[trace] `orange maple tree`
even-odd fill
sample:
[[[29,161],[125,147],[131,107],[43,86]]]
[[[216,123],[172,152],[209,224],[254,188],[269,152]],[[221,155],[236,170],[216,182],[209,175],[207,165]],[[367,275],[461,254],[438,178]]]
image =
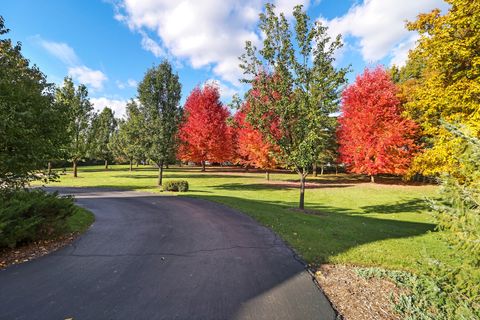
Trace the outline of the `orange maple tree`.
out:
[[[220,96],[218,88],[213,85],[207,84],[202,88],[196,87],[190,94],[186,101],[184,108],[184,121],[179,131],[179,136],[180,144],[177,157],[183,161],[190,161],[202,163],[202,171],[205,171],[205,162],[223,162],[231,160],[233,156],[232,137],[232,130],[227,123],[229,112],[225,106],[220,102]]]
[[[337,133],[339,147],[340,161],[346,164],[348,169],[353,172],[370,175],[373,183],[374,176],[381,173],[398,174],[405,174],[411,163],[412,158],[419,149],[416,139],[418,132],[418,125],[413,121],[402,116],[400,102],[397,96],[397,88],[386,71],[381,66],[372,70],[366,69],[363,74],[358,76],[355,82],[344,91],[342,97],[342,114],[339,118],[339,127]]]
[[[269,172],[276,167],[278,163],[274,155],[280,151],[271,143],[269,143],[259,130],[255,129],[246,119],[246,115],[249,107],[248,102],[243,105],[241,109],[236,112],[234,118],[237,130],[236,131],[236,140],[237,146],[236,150],[237,156],[237,161],[242,164],[249,166],[251,166],[265,170],[266,174],[266,179],[269,180]]]

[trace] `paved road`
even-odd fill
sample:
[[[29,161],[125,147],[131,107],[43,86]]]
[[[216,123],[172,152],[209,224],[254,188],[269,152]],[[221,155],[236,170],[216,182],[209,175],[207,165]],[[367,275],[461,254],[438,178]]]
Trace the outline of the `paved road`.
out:
[[[75,194],[79,204],[92,211],[97,220],[88,231],[71,245],[39,259],[0,271],[0,319],[256,319],[334,319],[335,315],[327,300],[317,288],[301,263],[296,260],[292,251],[273,233],[239,212],[218,204],[194,198],[162,196],[134,192],[93,189],[61,188],[60,192]]]

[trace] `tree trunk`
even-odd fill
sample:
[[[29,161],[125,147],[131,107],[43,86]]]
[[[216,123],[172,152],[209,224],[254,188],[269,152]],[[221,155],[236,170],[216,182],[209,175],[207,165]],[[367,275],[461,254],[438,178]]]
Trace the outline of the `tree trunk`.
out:
[[[338,175],[338,165],[336,165],[335,168],[335,175]]]
[[[315,162],[313,163],[313,167],[312,169],[314,177],[317,177],[317,163]]]
[[[105,167],[104,165],[105,170],[108,170],[108,161],[109,160],[105,159]]]
[[[48,162],[48,175],[49,177],[52,173],[52,163],[50,162]]]
[[[375,183],[375,180],[374,175],[372,175],[370,176],[371,180],[371,183]]]
[[[165,169],[169,169],[169,164],[168,163],[165,165]]]
[[[131,159],[129,162],[129,171],[132,172],[133,170],[133,162]]]
[[[139,161],[137,161],[136,164],[136,168],[140,167],[139,166]]]
[[[269,170],[266,170],[266,180],[269,181],[270,181],[270,174]]]
[[[78,177],[77,168],[77,160],[74,160],[73,163],[73,175],[75,178]]]
[[[306,176],[302,173],[300,173],[300,194],[299,205],[299,209],[304,210],[304,202],[305,184],[305,178]]]
[[[322,163],[321,167],[321,171],[320,174],[323,175],[324,175],[324,166]]]
[[[202,167],[201,172],[205,172],[206,170],[206,166],[205,161],[201,161],[201,163]]]
[[[245,172],[249,172],[249,166],[248,163],[245,167]]]
[[[159,169],[158,184],[158,186],[162,186],[163,174],[163,161],[161,161],[158,165]]]

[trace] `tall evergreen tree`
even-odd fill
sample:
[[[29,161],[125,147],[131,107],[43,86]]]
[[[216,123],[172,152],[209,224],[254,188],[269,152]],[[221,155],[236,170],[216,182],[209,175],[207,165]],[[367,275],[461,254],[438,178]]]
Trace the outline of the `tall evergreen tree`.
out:
[[[72,161],[73,167],[73,172],[74,178],[78,176],[77,168],[78,162],[86,156],[88,152],[89,142],[89,127],[93,108],[88,98],[88,91],[85,85],[81,84],[75,89],[74,83],[70,77],[65,77],[63,86],[56,91],[56,103],[60,105],[65,111],[67,115],[67,129],[65,133],[69,139],[69,143],[66,149],[67,158]]]
[[[171,64],[166,60],[159,65],[148,70],[138,88],[138,98],[140,102],[140,110],[143,115],[145,134],[145,143],[147,156],[158,165],[159,170],[158,185],[162,185],[163,169],[166,162],[174,157],[177,146],[177,133],[182,114],[182,110],[179,104],[181,97],[181,86],[178,75],[173,72]]]

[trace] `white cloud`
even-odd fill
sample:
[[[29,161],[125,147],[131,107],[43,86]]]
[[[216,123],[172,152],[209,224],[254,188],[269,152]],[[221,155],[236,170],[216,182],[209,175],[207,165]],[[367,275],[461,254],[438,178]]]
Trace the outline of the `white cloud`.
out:
[[[240,90],[231,87],[220,81],[216,79],[210,79],[205,82],[207,84],[215,85],[219,90],[221,98],[224,101],[230,101],[234,94],[238,94]]]
[[[94,70],[80,63],[80,59],[75,52],[75,50],[66,43],[47,40],[38,35],[33,37],[33,40],[49,53],[58,59],[66,65],[68,69],[68,75],[78,82],[87,85],[93,90],[99,90],[103,89],[103,84],[108,78],[101,70]],[[56,83],[63,83],[63,81],[56,81]]]
[[[391,56],[390,65],[403,66],[404,66],[408,58],[409,51],[415,47],[416,43],[419,38],[419,36],[417,33],[413,33],[408,39],[403,42],[400,43],[392,49]]]
[[[358,40],[358,45],[364,61],[369,62],[376,62],[390,55],[396,63],[403,63],[402,59],[405,59],[409,49],[414,45],[412,33],[405,29],[405,22],[415,20],[416,16],[421,13],[428,12],[435,8],[446,9],[447,5],[443,0],[405,0],[401,1],[395,0],[365,0],[363,3],[352,6],[346,14],[328,21],[329,31],[332,35],[341,34],[345,37],[352,36]]]
[[[126,84],[122,82],[117,80],[116,83],[118,88],[120,89],[124,89],[126,88]]]
[[[293,17],[293,12],[292,14],[293,8],[297,5],[302,5],[305,7],[303,8],[308,8],[310,1],[308,0],[293,0],[295,1],[289,0],[276,0],[275,2],[276,8],[276,12],[279,13],[283,13],[287,17]]]
[[[124,89],[128,87],[132,88],[136,88],[138,84],[136,80],[132,79],[129,79],[125,82],[123,82],[118,80],[117,79],[116,84],[119,89]]]
[[[178,1],[162,0],[139,1],[133,0],[123,0],[115,6],[115,19],[126,23],[129,28],[140,33],[142,37],[141,45],[145,49],[153,53],[156,57],[173,56],[187,61],[193,68],[212,68],[213,73],[223,80],[235,85],[239,85],[238,79],[242,76],[237,57],[243,53],[246,39],[256,43],[260,40],[256,30],[259,15],[266,1],[246,0],[205,0],[201,1],[191,0]],[[296,0],[276,0],[278,11],[285,11],[287,16],[291,16],[291,8],[300,1]],[[160,41],[153,39],[146,33],[153,33]],[[309,0],[301,0],[302,3],[308,6]]]
[[[107,107],[111,108],[114,112],[116,117],[124,117],[126,113],[126,107],[127,101],[125,100],[112,99],[105,97],[102,97],[98,98],[90,98],[91,103],[93,104],[94,108],[96,111],[100,111]]]
[[[127,82],[128,86],[132,87],[133,88],[137,87],[138,84],[136,80],[130,79],[128,79]]]
[[[103,89],[103,83],[108,79],[106,75],[102,72],[98,70],[93,70],[85,66],[77,66],[73,67],[68,67],[68,75],[78,82],[86,85],[90,87],[95,90],[99,90]]]
[[[142,36],[141,46],[144,49],[151,52],[155,57],[165,57],[166,55],[165,50],[156,42],[148,36],[145,32],[141,32]]]
[[[68,44],[60,42],[49,41],[44,39],[37,35],[34,38],[45,50],[60,60],[65,64],[70,66],[72,65],[76,65],[79,63],[79,59],[76,54],[73,48],[71,48]]]

